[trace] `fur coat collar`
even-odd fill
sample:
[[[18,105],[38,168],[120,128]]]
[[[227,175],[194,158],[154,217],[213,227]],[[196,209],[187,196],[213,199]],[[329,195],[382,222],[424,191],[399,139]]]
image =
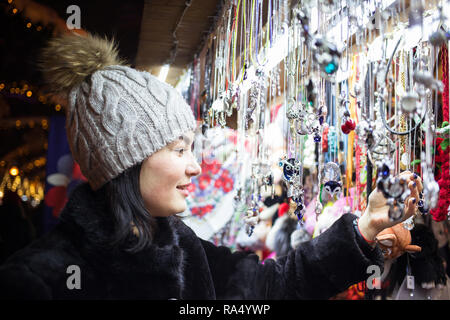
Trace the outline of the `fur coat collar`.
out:
[[[107,291],[106,294],[118,298],[125,298],[131,294],[130,298],[157,298],[178,299],[193,296],[204,299],[215,299],[212,281],[204,281],[198,282],[187,290],[186,282],[192,283],[199,272],[209,273],[207,260],[200,242],[194,233],[176,217],[156,218],[157,224],[157,230],[151,245],[138,253],[131,253],[126,250],[125,244],[113,246],[110,241],[113,230],[112,216],[107,212],[105,199],[101,191],[93,192],[89,185],[85,184],[75,189],[60,217],[61,221],[60,228],[69,231],[70,237],[87,267],[96,275],[100,275],[104,280],[104,287]],[[98,288],[100,283],[95,281],[94,287]],[[134,236],[129,242],[135,241]],[[186,279],[186,274],[191,275]]]

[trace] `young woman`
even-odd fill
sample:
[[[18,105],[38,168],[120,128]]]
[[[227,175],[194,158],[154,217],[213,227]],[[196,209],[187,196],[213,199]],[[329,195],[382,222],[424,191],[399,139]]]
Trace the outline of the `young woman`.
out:
[[[384,197],[376,190],[370,197],[368,208],[360,219],[351,214],[344,215],[320,236],[301,245],[286,256],[260,264],[256,255],[232,251],[200,239],[175,215],[186,210],[187,185],[201,170],[191,151],[194,137],[195,120],[191,110],[174,88],[160,82],[148,73],[138,71],[123,65],[117,58],[117,51],[109,41],[90,35],[84,37],[72,35],[53,39],[43,53],[43,73],[54,91],[67,97],[67,132],[72,153],[89,182],[75,189],[61,215],[59,224],[50,232],[13,256],[0,268],[0,297],[16,299],[326,299],[369,277],[367,270],[372,264],[382,268],[383,258],[380,249],[371,244],[377,233],[391,225]],[[421,183],[415,174],[403,173],[408,180],[412,195],[406,202],[405,219],[414,214]]]

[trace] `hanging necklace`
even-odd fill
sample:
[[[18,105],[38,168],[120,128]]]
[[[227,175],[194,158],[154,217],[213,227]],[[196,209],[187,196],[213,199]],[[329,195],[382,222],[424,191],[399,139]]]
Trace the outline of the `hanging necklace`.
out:
[[[231,77],[233,84],[236,80],[236,52],[237,38],[239,21],[239,15],[241,0],[238,0],[238,3],[234,10],[234,19],[232,33],[233,33],[232,46],[232,64]]]

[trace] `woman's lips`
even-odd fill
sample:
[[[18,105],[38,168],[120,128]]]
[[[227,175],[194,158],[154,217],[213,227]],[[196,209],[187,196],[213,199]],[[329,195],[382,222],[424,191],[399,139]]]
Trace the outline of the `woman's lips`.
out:
[[[189,192],[188,188],[190,184],[186,184],[186,185],[177,186],[177,188],[186,198],[189,194]]]

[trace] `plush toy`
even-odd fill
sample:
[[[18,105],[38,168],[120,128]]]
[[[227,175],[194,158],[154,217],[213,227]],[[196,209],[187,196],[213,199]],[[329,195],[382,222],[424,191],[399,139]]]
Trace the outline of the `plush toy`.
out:
[[[269,250],[276,252],[276,257],[285,256],[292,249],[291,242],[291,235],[297,228],[298,222],[297,218],[292,216],[288,214],[284,214],[284,215],[278,218],[275,222],[268,234],[266,240],[266,245]]]
[[[317,219],[317,224],[316,222],[313,235],[313,239],[314,238],[318,236],[327,230],[336,221],[342,216],[342,212],[335,210],[334,204],[331,202],[327,202],[329,203],[325,204],[322,212]]]
[[[399,272],[396,267],[398,258],[404,255],[404,253],[416,253],[422,251],[419,246],[411,244],[412,240],[410,231],[404,227],[403,223],[399,223],[391,227],[385,229],[377,235],[375,239],[378,245],[381,249],[385,260],[384,265],[383,272],[380,279],[381,283],[381,288],[376,290],[366,290],[365,299],[374,300],[382,299],[383,300],[392,294],[395,284],[397,284],[399,280],[395,275]]]
[[[400,223],[385,229],[377,235],[375,239],[377,243],[380,247],[383,253],[385,260],[395,259],[397,258],[406,252],[412,253],[421,252],[421,247],[411,244],[411,234],[409,230],[405,229],[402,223]]]
[[[307,231],[305,227],[297,225],[297,229],[293,232],[291,233],[290,238],[290,243],[292,248],[295,249],[302,243],[306,242],[310,240],[311,240],[311,236]]]

